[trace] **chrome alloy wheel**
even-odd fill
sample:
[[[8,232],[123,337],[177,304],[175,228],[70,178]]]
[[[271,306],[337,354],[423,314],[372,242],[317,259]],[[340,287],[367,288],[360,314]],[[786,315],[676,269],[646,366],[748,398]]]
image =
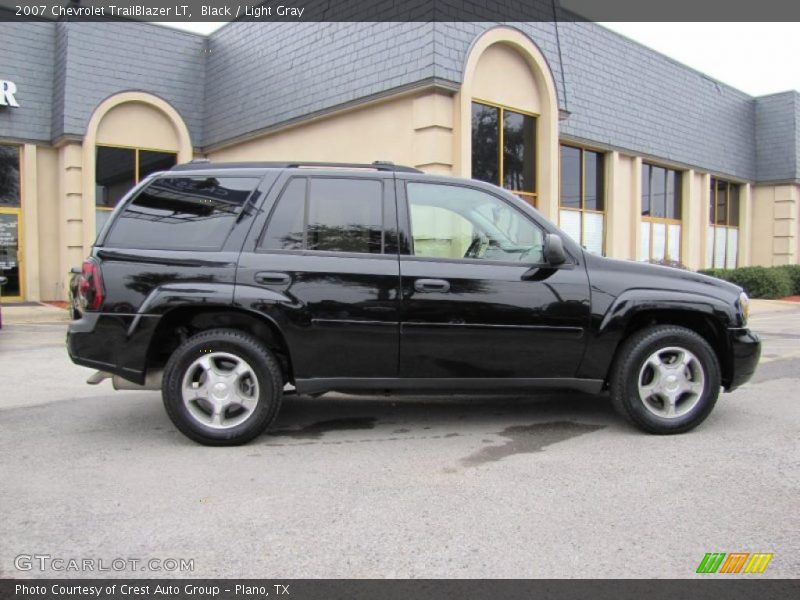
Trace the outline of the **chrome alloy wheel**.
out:
[[[699,360],[692,352],[680,347],[666,347],[656,351],[645,361],[639,373],[638,382],[639,397],[648,411],[660,417],[669,419],[681,417],[693,409],[701,398],[705,387],[705,373]]]
[[[239,356],[223,352],[213,352],[200,357],[191,364],[184,376],[181,389],[183,402],[192,418],[203,425],[216,429],[229,429],[242,423],[250,417],[258,404],[259,394],[258,380],[252,367]]]

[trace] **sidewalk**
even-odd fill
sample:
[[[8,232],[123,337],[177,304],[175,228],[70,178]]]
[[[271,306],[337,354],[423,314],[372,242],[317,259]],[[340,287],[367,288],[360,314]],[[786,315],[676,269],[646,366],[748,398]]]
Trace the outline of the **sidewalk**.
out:
[[[8,304],[2,303],[0,307],[2,314],[2,320],[3,326],[23,324],[42,323],[65,323],[70,320],[69,311],[64,308],[58,308],[54,306],[46,304],[24,305]]]
[[[767,313],[783,312],[800,311],[800,303],[791,301],[780,300],[750,299],[750,315],[757,315]]]

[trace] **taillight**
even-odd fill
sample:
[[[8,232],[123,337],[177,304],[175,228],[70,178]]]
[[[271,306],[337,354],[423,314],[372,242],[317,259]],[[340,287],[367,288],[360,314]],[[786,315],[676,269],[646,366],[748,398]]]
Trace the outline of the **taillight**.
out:
[[[78,296],[81,306],[86,310],[98,311],[101,308],[104,300],[104,290],[99,265],[93,260],[90,259],[83,262],[81,275],[78,285]]]

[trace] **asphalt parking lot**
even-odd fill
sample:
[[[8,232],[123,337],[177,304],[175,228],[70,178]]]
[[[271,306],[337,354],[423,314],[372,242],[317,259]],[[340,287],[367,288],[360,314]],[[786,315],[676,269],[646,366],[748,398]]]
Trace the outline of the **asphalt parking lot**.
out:
[[[0,577],[128,575],[202,577],[579,577],[691,577],[706,552],[774,552],[764,577],[796,577],[800,571],[800,539],[797,528],[800,488],[800,306],[763,304],[752,319],[752,328],[764,337],[763,362],[753,382],[722,398],[710,418],[694,432],[672,438],[643,435],[616,418],[607,399],[573,394],[534,397],[400,398],[329,396],[287,399],[275,430],[244,447],[213,449],[194,444],[172,428],[156,392],[113,392],[108,381],[94,388],[83,383],[91,371],[70,364],[63,346],[65,323],[8,323],[0,333]],[[132,571],[88,573],[15,569],[15,556],[37,554],[66,559],[194,559],[194,571],[173,573]]]

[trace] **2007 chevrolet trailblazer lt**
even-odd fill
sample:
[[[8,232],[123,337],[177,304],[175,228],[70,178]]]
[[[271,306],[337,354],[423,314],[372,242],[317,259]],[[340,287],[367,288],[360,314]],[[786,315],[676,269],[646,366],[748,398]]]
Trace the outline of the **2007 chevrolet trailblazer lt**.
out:
[[[274,421],[287,383],[301,393],[385,391],[533,391],[545,389],[570,389],[593,393],[609,392],[617,411],[643,430],[661,435],[692,430],[711,413],[722,387],[729,391],[751,378],[760,355],[760,340],[747,329],[748,299],[738,286],[683,270],[605,258],[588,253],[526,203],[505,190],[481,182],[429,175],[393,164],[229,163],[194,162],[148,177],[126,195],[108,220],[73,285],[73,319],[68,331],[68,349],[74,363],[98,369],[91,384],[112,376],[116,388],[161,389],[167,413],[180,431],[200,443],[216,445],[247,443]]]

